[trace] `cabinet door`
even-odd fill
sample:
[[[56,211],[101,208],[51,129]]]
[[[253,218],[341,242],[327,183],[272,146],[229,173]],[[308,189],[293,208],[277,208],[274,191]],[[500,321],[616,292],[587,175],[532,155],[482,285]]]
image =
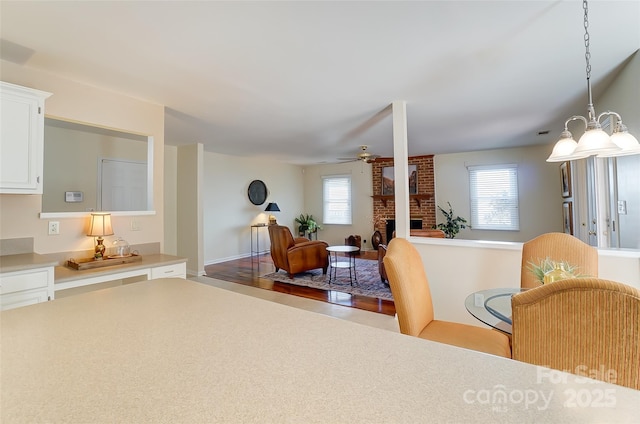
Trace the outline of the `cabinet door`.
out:
[[[43,147],[44,105],[44,100],[50,94],[2,82],[0,86],[0,193],[9,193],[42,194]]]
[[[0,274],[0,310],[12,309],[17,307],[29,305],[53,299],[54,293],[53,287],[54,283],[54,267],[49,267],[5,273]]]
[[[0,310],[8,310],[39,303],[46,302],[50,297],[47,288],[40,288],[13,293],[0,296]]]

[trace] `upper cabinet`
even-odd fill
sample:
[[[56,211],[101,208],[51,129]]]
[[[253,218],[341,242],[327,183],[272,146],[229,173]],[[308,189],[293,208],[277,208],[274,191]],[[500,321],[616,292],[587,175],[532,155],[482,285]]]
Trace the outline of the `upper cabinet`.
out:
[[[49,93],[0,81],[0,193],[27,194],[42,194],[43,156],[44,149],[43,140],[44,114],[44,101],[52,94]]]

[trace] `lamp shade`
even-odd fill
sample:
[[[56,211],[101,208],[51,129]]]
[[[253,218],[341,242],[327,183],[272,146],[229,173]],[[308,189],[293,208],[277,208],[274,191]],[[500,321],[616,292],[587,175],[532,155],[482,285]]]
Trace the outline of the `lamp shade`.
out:
[[[267,207],[266,207],[265,211],[272,212],[279,212],[280,210],[277,204],[278,203],[272,202],[274,203],[268,203]]]
[[[89,230],[87,236],[98,237],[113,235],[114,234],[111,222],[111,217],[110,213],[91,213],[91,220]]]
[[[575,158],[579,158],[585,154],[589,156],[591,155],[620,150],[620,148],[612,142],[609,135],[601,129],[588,129],[580,138],[577,146],[573,154],[578,156]]]
[[[603,153],[598,155],[598,157],[607,157],[626,156],[631,155],[640,154],[640,144],[636,138],[625,130],[623,131],[613,133],[610,138],[613,143],[620,148],[620,150]]]
[[[555,145],[550,156],[545,160],[548,162],[563,162],[569,160],[573,160],[589,156],[587,154],[577,155],[575,153],[576,148],[578,144],[573,138],[571,133],[568,131],[564,131],[559,141]]]

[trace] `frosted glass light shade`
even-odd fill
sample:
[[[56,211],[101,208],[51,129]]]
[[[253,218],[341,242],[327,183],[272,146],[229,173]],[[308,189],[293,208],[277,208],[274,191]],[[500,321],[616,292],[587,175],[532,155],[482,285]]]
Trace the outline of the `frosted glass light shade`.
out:
[[[626,156],[631,155],[640,154],[640,144],[636,138],[632,135],[626,131],[621,132],[615,132],[610,136],[611,140],[614,144],[620,148],[619,150],[607,152],[598,155],[598,157],[605,157]]]
[[[575,157],[574,153],[578,144],[572,137],[570,133],[566,132],[568,133],[563,133],[563,136],[555,145],[550,156],[547,158],[546,162],[563,162],[569,160],[573,160],[583,158],[589,155],[585,154],[579,157]]]
[[[588,156],[620,150],[618,146],[612,142],[610,137],[604,130],[597,128],[599,129],[592,129],[585,131],[585,132],[580,139],[573,155],[584,155]]]

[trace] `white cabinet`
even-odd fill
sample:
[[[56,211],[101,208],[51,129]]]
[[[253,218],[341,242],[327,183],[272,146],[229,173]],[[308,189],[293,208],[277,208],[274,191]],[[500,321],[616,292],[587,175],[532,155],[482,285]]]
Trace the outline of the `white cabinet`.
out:
[[[42,194],[42,184],[44,143],[44,101],[52,94],[0,81],[0,193],[29,194]]]
[[[4,273],[0,274],[0,310],[6,310],[47,301],[54,298],[54,293],[53,286],[54,284],[54,266],[48,267]]]

